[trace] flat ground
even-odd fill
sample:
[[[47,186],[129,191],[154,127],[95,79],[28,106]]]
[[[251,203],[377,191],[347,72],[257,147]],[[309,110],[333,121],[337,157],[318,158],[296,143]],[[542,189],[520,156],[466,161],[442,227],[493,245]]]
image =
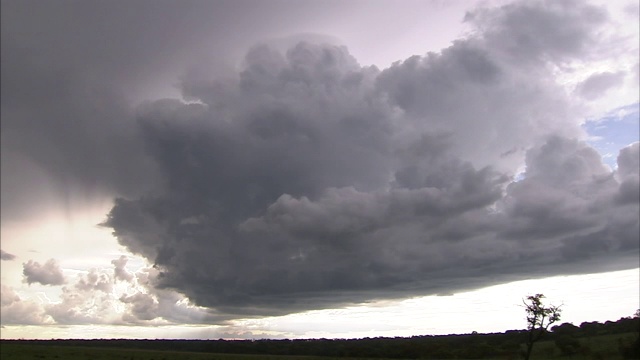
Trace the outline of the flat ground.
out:
[[[104,360],[113,360],[117,359],[132,360],[229,360],[275,360],[279,359],[294,360],[329,360],[333,358],[302,356],[253,355],[219,354],[190,352],[145,350],[89,347],[61,346],[37,345],[9,344],[3,343],[0,349],[0,359],[5,360],[50,359],[73,360],[87,359]]]
[[[363,360],[368,358],[344,358],[305,356],[262,355],[247,355],[200,353],[194,352],[164,351],[94,347],[68,346],[15,343],[2,342],[0,349],[0,359],[5,360],[49,359],[72,360],[89,359],[94,360],[113,360],[117,359],[132,360],[255,360],[340,360]],[[532,360],[564,360],[568,359],[575,360],[623,360],[619,352],[619,340],[636,340],[637,333],[629,333],[627,334],[605,335],[579,339],[582,347],[577,353],[571,356],[563,356],[552,341],[539,342],[534,348]],[[518,359],[517,357],[503,357],[487,360],[497,360]]]

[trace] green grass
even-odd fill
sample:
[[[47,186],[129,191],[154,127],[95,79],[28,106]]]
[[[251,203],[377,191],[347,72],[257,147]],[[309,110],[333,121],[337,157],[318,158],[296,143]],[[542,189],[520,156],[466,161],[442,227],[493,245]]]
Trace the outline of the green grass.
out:
[[[91,347],[9,343],[3,342],[0,348],[0,360],[50,359],[71,360],[89,359],[102,360],[113,360],[117,359],[132,360],[171,360],[175,359],[194,360],[327,360],[346,359],[342,358],[307,356],[256,355],[220,354],[174,351],[169,351]],[[572,356],[562,356],[553,341],[542,341],[535,344],[531,360],[623,360],[619,352],[619,340],[632,341],[637,338],[638,333],[628,333],[626,334],[604,335],[588,338],[580,338],[581,350]],[[502,357],[490,360],[504,360],[509,358]],[[354,360],[359,358],[349,358]]]
[[[306,356],[260,355],[219,354],[175,351],[162,351],[131,349],[88,347],[64,346],[38,345],[10,344],[4,342],[0,348],[0,359],[7,360],[55,359],[66,360],[78,360],[82,359],[109,360],[121,359],[126,360],[172,360],[176,359],[185,360],[324,360],[345,359],[341,358]],[[364,358],[355,358],[357,359],[364,360]]]
[[[631,342],[638,338],[638,333],[627,333],[623,334],[601,335],[588,338],[588,337],[578,338],[582,348],[576,354],[569,356],[563,356],[555,345],[554,341],[544,341],[535,344],[532,354],[532,360],[551,360],[555,359],[578,360],[622,360],[623,358],[619,352],[619,339]]]

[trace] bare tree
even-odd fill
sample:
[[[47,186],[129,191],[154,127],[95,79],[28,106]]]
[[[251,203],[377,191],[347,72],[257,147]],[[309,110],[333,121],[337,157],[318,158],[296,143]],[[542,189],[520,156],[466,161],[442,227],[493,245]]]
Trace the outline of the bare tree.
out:
[[[528,336],[526,346],[526,352],[524,355],[524,360],[529,360],[534,343],[541,339],[547,331],[550,325],[559,321],[561,311],[560,306],[551,305],[545,306],[542,301],[545,296],[542,294],[537,294],[535,295],[528,296],[523,301],[527,317],[527,324]]]

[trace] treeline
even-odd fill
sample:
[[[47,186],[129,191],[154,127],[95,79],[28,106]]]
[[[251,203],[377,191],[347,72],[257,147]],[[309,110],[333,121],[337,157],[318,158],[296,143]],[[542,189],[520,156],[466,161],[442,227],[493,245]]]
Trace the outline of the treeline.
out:
[[[214,353],[280,355],[299,355],[345,357],[447,359],[479,359],[495,357],[517,358],[527,335],[527,330],[512,330],[501,333],[403,337],[387,338],[383,337],[356,339],[237,340],[129,340],[125,339],[67,340],[3,340],[3,342],[18,342],[36,345],[40,344],[62,346],[108,347],[153,350],[205,352]],[[585,322],[578,326],[567,323],[553,327],[545,339],[555,341],[561,352],[570,355],[576,344],[577,339],[604,335],[638,333],[640,342],[640,317],[621,319],[615,322]],[[637,340],[635,343],[623,344],[620,350],[623,356],[627,356],[624,351],[637,358],[637,348],[640,344]]]

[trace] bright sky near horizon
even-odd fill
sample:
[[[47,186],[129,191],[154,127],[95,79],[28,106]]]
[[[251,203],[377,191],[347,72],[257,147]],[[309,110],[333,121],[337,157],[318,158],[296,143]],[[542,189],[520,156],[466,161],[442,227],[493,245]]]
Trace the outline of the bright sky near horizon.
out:
[[[639,7],[637,1],[433,1],[402,0],[300,1],[284,0],[197,1],[155,0],[96,2],[2,0],[1,23],[2,104],[1,143],[1,338],[338,338],[505,331],[525,327],[521,298],[543,292],[551,303],[563,304],[563,322],[604,321],[632,315],[640,306]]]

